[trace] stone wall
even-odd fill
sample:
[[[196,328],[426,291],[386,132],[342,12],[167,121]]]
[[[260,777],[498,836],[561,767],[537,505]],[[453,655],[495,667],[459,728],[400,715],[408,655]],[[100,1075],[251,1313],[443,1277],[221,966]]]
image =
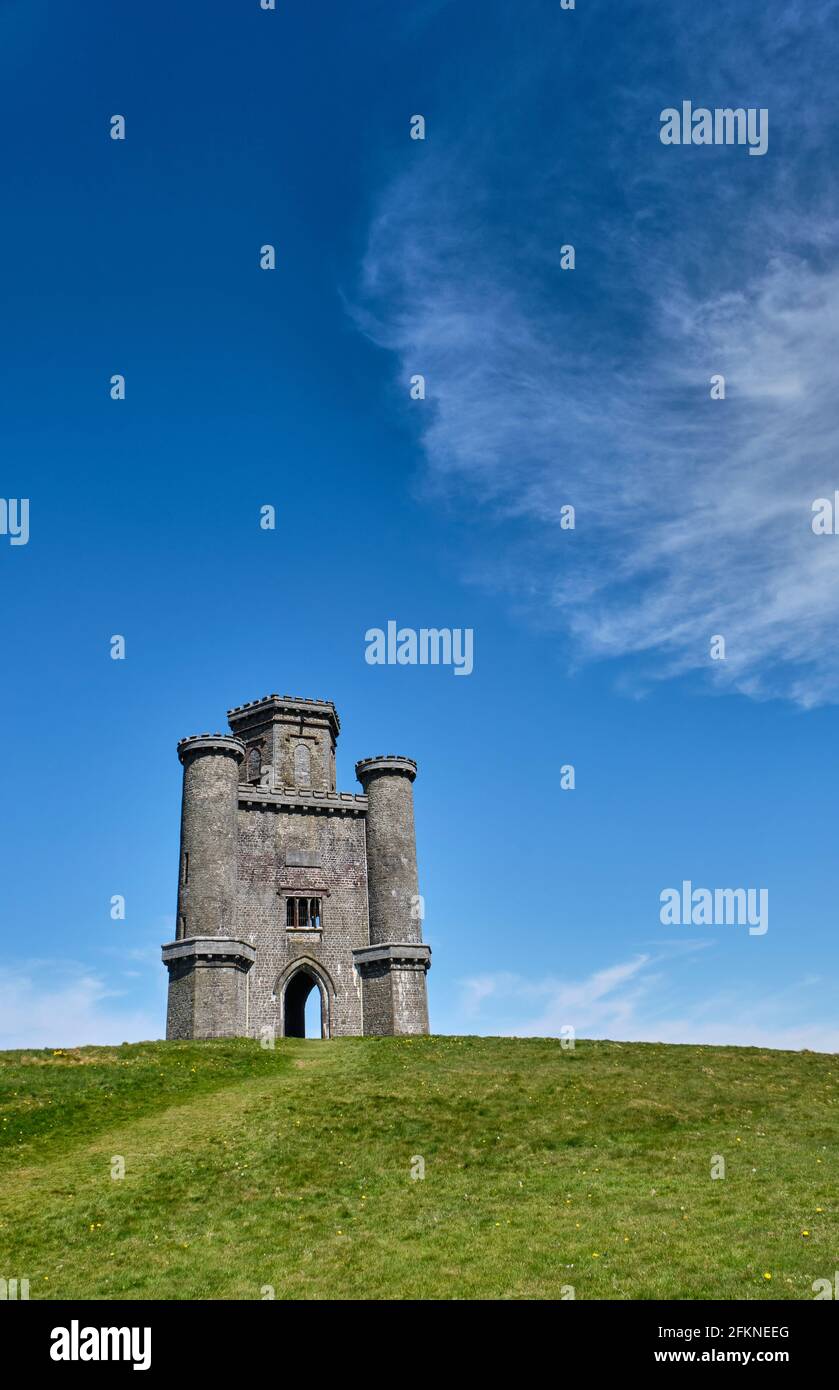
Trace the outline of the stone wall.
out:
[[[256,961],[249,977],[249,1035],[259,1037],[261,1027],[270,1026],[280,1033],[279,986],[284,985],[295,964],[311,961],[319,970],[329,996],[330,1032],[332,1036],[357,1035],[362,1032],[361,985],[352,961],[352,949],[367,945],[367,891],[364,822],[362,814],[319,813],[315,810],[285,810],[269,806],[240,807],[238,815],[238,891],[237,934],[256,946]],[[286,928],[286,899],[289,895],[321,898],[322,924],[319,933]]]
[[[362,979],[363,993],[363,1018],[365,1035],[395,1035],[427,1033],[429,1028],[425,974],[430,966],[430,948],[422,942],[399,944],[375,944],[354,952],[356,967]]]
[[[166,1036],[168,1040],[188,1040],[194,1037],[194,1020],[195,974],[192,962],[179,961],[169,966],[169,976]]]

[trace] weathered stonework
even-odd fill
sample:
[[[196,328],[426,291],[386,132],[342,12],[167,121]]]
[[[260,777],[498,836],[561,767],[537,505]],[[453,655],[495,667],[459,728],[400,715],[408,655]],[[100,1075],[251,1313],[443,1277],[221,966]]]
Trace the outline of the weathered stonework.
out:
[[[422,942],[412,794],[416,763],[393,755],[363,760],[355,767],[365,795],[336,791],[335,745],[341,727],[333,703],[272,695],[228,711],[231,735],[207,734],[182,740],[177,749],[184,771],[176,941],[162,947],[169,974],[168,1038],[302,1035],[304,1002],[312,987],[320,991],[322,1036],[428,1033],[426,979],[431,949]]]

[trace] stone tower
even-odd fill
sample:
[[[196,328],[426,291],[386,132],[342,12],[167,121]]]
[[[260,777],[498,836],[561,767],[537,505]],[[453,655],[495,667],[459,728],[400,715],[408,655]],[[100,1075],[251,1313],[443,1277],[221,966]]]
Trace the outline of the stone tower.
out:
[[[332,702],[270,695],[228,711],[230,734],[204,734],[182,739],[177,750],[184,771],[176,939],[161,948],[169,974],[167,1038],[305,1036],[305,1001],[314,988],[320,993],[321,1036],[428,1033],[426,977],[431,949],[423,943],[416,859],[412,785],[418,768],[411,759],[390,755],[362,760],[355,766],[363,795],[336,790],[335,749],[341,725]]]

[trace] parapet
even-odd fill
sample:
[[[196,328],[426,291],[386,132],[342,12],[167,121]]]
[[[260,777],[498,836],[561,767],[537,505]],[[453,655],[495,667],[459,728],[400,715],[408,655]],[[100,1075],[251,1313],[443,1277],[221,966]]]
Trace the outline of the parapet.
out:
[[[356,777],[363,784],[364,778],[377,772],[396,773],[408,776],[412,783],[417,774],[417,764],[413,759],[400,755],[387,754],[363,759],[356,763],[355,768]]]
[[[238,762],[243,761],[245,754],[245,747],[241,740],[233,736],[217,733],[213,734],[207,733],[185,737],[178,742],[177,748],[179,760],[184,763],[186,758],[196,754],[209,752],[234,756]]]
[[[239,806],[251,810],[295,811],[362,816],[366,814],[369,799],[363,794],[323,791],[299,788],[291,788],[272,791],[268,789],[239,786]]]
[[[268,718],[273,714],[303,715],[304,719],[313,716],[321,716],[331,725],[336,739],[340,731],[340,720],[333,702],[272,693],[228,710],[227,717],[232,727],[251,721],[254,716],[262,716]]]

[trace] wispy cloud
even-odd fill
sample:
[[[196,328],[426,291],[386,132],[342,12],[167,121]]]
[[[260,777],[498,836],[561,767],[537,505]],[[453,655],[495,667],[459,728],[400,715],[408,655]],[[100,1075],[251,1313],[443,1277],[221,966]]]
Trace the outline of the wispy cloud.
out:
[[[784,44],[821,43],[835,53],[838,41],[818,31],[819,12],[786,14],[781,34],[770,17],[756,26],[751,83],[763,82],[784,159],[742,160],[743,150],[665,151],[656,138],[660,93],[651,74],[631,91],[612,89],[586,111],[604,151],[596,176],[611,188],[606,201],[580,171],[580,152],[548,159],[544,145],[534,144],[521,70],[515,76],[521,140],[504,88],[463,136],[427,152],[386,189],[371,228],[356,313],[369,335],[396,355],[402,380],[419,371],[427,377],[428,399],[418,408],[428,494],[506,525],[507,549],[493,525],[491,559],[472,561],[472,576],[501,587],[538,622],[565,632],[577,659],[630,658],[634,685],[691,672],[755,698],[783,696],[805,707],[839,700],[839,540],[812,534],[811,503],[839,488],[839,272],[835,181],[808,179],[808,163],[828,148],[814,93],[806,104],[789,84]],[[569,239],[577,245],[577,269],[559,270],[559,245]],[[559,531],[560,508],[569,502],[577,508],[577,531]],[[710,376],[726,376],[727,400],[710,400]],[[710,661],[710,638],[725,637],[726,661]],[[727,42],[697,20],[697,42]],[[739,72],[735,33],[725,54]],[[507,193],[514,148],[515,185]],[[503,138],[494,115],[504,109]]]
[[[839,1051],[839,1026],[814,1019],[814,1006],[827,995],[823,981],[807,976],[768,996],[723,989],[686,1005],[668,965],[674,954],[666,950],[655,955],[643,954],[597,971],[578,981],[553,978],[532,979],[507,972],[488,974],[463,981],[456,1031],[511,1036],[560,1036],[563,1028],[572,1027],[576,1036],[617,1040],[770,1047],[790,1050]],[[805,1024],[794,1021],[804,1015],[811,1020]]]
[[[0,1049],[106,1045],[161,1037],[162,1007],[150,1012],[136,1006],[129,995],[116,988],[97,972],[69,962],[55,961],[34,961],[0,971]]]

